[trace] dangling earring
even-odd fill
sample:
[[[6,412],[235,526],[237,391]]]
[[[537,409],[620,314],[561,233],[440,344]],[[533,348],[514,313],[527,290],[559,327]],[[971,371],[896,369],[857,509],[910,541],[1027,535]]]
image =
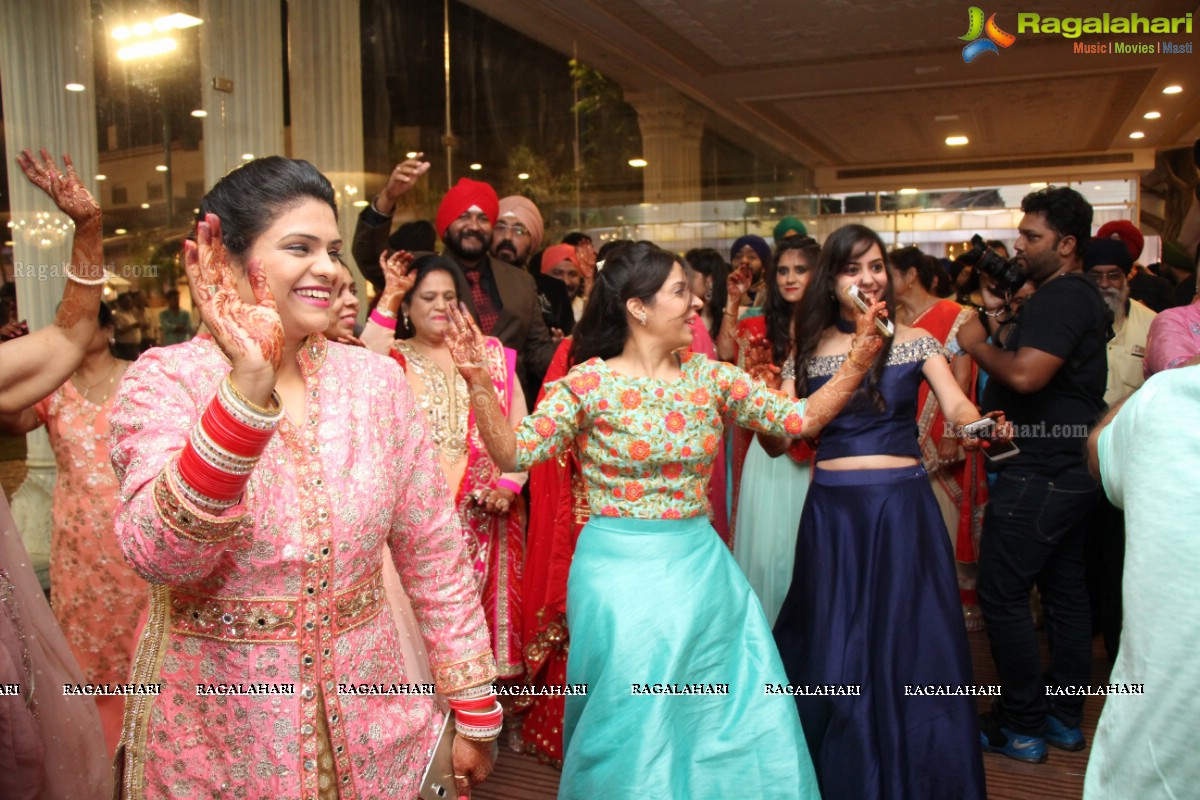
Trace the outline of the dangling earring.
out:
[[[402,311],[403,324],[406,331],[408,330],[410,325],[409,317],[407,312]]]

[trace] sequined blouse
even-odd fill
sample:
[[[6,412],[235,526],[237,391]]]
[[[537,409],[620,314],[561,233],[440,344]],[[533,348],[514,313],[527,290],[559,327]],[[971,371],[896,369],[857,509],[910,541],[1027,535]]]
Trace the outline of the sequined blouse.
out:
[[[306,417],[298,422],[285,418],[252,473],[242,503],[219,516],[208,515],[181,496],[164,468],[176,457],[231,366],[212,341],[204,338],[147,353],[128,369],[111,416],[113,463],[122,487],[115,532],[130,564],[154,586],[131,677],[136,684],[161,683],[161,694],[130,698],[124,732],[123,789],[126,797],[327,797],[332,790],[341,798],[414,797],[442,719],[432,697],[419,692],[361,694],[354,687],[409,686],[381,583],[381,555],[386,541],[424,636],[438,692],[458,691],[492,680],[495,666],[456,515],[420,413],[397,365],[385,357],[313,336],[298,354],[306,392]],[[333,774],[336,788],[323,784]]]
[[[925,360],[935,357],[946,358],[945,349],[931,336],[927,334],[907,342],[893,344],[888,356],[881,381],[878,386],[886,405],[884,412],[877,411],[867,391],[861,386],[840,413],[826,425],[821,434],[816,452],[817,461],[853,456],[874,455],[891,455],[921,458],[916,420],[919,391]],[[808,393],[817,391],[841,366],[846,356],[814,356],[805,365]]]
[[[535,411],[516,428],[518,468],[524,469],[556,455],[574,441],[578,449],[590,507],[595,515],[649,518],[686,518],[708,513],[707,486],[726,415],[743,427],[779,435],[800,436],[805,402],[768,389],[731,364],[709,360],[704,355],[690,354],[682,358],[682,375],[675,381],[627,377],[613,371],[598,357],[574,367],[564,378],[545,387],[545,394]]]

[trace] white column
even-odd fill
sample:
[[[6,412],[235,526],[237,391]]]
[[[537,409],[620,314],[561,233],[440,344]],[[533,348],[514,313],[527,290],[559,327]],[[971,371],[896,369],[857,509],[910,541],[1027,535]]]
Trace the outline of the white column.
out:
[[[291,91],[291,156],[311,162],[328,177],[337,192],[339,223],[345,242],[344,257],[351,264],[350,242],[360,209],[353,204],[365,199],[363,114],[361,65],[360,10],[358,0],[331,3],[326,0],[289,0],[289,71]],[[352,265],[361,298],[360,322],[366,321],[365,282],[356,266]]]
[[[43,146],[57,158],[68,152],[87,188],[98,197],[94,176],[98,162],[93,61],[91,4],[85,0],[8,0],[0,17],[0,90],[3,94],[6,151],[16,280],[19,311],[34,330],[51,323],[65,284],[63,269],[69,261],[74,227],[45,194],[27,181],[13,159],[25,147],[36,151]],[[49,557],[51,497],[56,473],[54,458],[43,430],[28,436],[28,477],[13,499],[13,513],[36,568],[42,569]],[[70,82],[84,85],[83,92],[70,92],[63,87]]]
[[[284,135],[282,45],[279,34],[282,25],[279,3],[267,0],[200,0],[200,15],[205,21],[200,28],[202,103],[208,114],[204,121],[204,156],[206,189],[243,161],[243,153],[258,156],[285,155]],[[214,79],[227,86],[231,84],[233,91],[223,91],[214,85]]]
[[[700,201],[700,146],[705,116],[704,110],[673,89],[661,88],[644,92],[627,93],[626,98],[637,110],[643,145],[643,157],[647,162],[644,172],[644,201],[650,203],[674,203]]]

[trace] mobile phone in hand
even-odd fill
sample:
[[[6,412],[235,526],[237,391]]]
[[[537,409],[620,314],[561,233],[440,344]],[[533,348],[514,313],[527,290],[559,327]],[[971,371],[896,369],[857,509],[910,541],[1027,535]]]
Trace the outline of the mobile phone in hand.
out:
[[[857,307],[864,313],[868,311],[870,306],[860,288],[855,284],[850,284],[845,291]],[[890,337],[894,335],[894,327],[890,319],[875,317],[875,323],[881,334],[886,337]]]
[[[1005,441],[995,439],[996,423],[992,417],[986,417],[963,426],[962,431],[963,435],[981,439],[987,441],[987,447],[981,448],[981,452],[990,461],[996,462],[1008,459],[1018,454],[1020,450],[1011,440]]]

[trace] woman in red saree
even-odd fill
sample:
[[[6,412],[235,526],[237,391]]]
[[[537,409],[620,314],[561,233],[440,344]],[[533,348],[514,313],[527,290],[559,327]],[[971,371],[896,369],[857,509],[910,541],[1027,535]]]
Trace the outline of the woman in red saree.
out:
[[[518,498],[527,477],[524,473],[502,474],[489,457],[479,437],[465,383],[454,368],[443,337],[448,320],[446,309],[470,290],[455,264],[431,254],[413,261],[408,253],[397,253],[384,261],[385,289],[362,337],[369,348],[388,353],[401,365],[437,445],[439,461],[455,500],[489,629],[499,678],[519,678],[524,670],[521,653],[521,573],[524,560],[524,513]],[[515,374],[515,352],[503,347],[497,339],[489,338],[487,367],[502,408],[517,421],[527,412],[525,398]],[[401,310],[405,338],[389,341],[388,323],[396,324],[386,313]]]
[[[978,607],[975,587],[978,546],[987,494],[983,455],[979,452],[964,452],[954,436],[946,436],[944,415],[928,384],[921,383],[918,400],[918,439],[925,467],[952,541],[961,600],[968,630],[982,630],[982,617]],[[948,299],[940,299],[932,293],[934,270],[932,259],[914,246],[891,252],[889,259],[897,306],[897,319],[903,324],[925,330],[944,345],[953,340],[960,325],[976,313],[974,309],[963,307]],[[972,402],[976,402],[977,367],[967,355],[961,353],[952,360],[952,369],[960,385]]]
[[[591,515],[576,451],[572,448],[560,457],[534,466],[529,472],[530,508],[522,597],[523,610],[525,681],[537,687],[566,684],[566,666],[570,640],[566,620],[567,579],[577,538]],[[563,723],[565,704],[563,696],[533,696],[524,717],[521,730],[525,750],[560,768],[563,760]],[[564,377],[571,365],[569,356],[572,340],[568,337],[559,344],[545,377],[544,386]]]

